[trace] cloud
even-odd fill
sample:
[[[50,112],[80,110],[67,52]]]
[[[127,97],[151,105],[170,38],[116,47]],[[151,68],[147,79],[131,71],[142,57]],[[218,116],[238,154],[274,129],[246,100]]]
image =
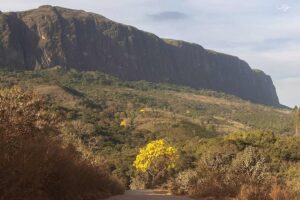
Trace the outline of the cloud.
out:
[[[152,20],[159,21],[164,21],[177,20],[181,20],[189,18],[190,17],[186,14],[181,12],[175,11],[163,11],[165,12],[161,12],[154,14],[148,15],[148,18],[149,16]]]
[[[284,12],[288,12],[291,8],[290,6],[286,4],[283,4],[279,6],[278,5],[277,10]]]
[[[300,77],[295,77],[293,78],[287,78],[280,80],[275,81],[275,83],[277,86],[277,91],[279,96],[281,96],[281,102],[285,102],[283,103],[289,106],[292,107],[293,107],[296,105],[300,106],[300,92],[299,88],[300,82]]]
[[[300,45],[300,38],[296,37],[289,37],[291,38],[285,37],[281,37],[283,38],[278,38],[266,39],[261,42],[254,45],[253,46],[253,50],[259,52],[259,51],[262,52],[271,51],[285,49],[289,48],[294,44]]]

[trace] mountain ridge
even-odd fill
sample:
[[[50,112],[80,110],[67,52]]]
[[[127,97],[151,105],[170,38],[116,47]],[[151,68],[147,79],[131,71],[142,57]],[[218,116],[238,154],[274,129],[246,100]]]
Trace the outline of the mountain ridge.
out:
[[[155,35],[136,28],[112,21],[100,15],[79,10],[68,9],[60,7],[53,7],[48,5],[31,10],[20,12],[10,12],[0,14],[0,68],[32,70],[42,68],[47,68],[59,65],[80,70],[99,70],[126,80],[144,80],[152,82],[166,82],[188,86],[198,89],[203,88],[228,93],[253,102],[278,107],[280,104],[271,77],[262,72],[255,71],[244,61],[237,57],[205,49],[200,45],[183,41],[168,39],[162,39]]]

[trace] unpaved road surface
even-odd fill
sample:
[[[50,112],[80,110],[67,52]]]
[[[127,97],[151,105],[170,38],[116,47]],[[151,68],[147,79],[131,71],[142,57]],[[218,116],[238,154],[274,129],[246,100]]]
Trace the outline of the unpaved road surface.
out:
[[[177,196],[169,195],[165,193],[161,192],[155,192],[151,190],[137,190],[133,191],[126,191],[124,195],[120,195],[112,197],[106,200],[193,200],[190,198],[181,196]]]

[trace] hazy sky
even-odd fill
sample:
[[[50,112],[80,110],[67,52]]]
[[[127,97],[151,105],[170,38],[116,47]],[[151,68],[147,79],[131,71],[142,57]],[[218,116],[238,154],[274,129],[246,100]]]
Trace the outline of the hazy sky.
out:
[[[155,33],[161,37],[179,39],[197,43],[207,48],[235,55],[248,62],[252,68],[258,68],[263,70],[272,77],[278,93],[281,103],[291,106],[300,105],[300,4],[300,0],[253,0],[249,1],[233,0],[83,0],[0,0],[0,10],[5,11],[15,11],[38,7],[40,5],[48,4],[85,10],[101,14],[113,20],[126,24],[133,25],[140,29]]]

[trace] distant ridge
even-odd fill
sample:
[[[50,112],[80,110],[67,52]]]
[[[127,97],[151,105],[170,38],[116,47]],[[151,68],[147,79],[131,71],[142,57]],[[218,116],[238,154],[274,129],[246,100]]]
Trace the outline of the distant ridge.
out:
[[[30,70],[60,66],[82,70],[99,70],[126,80],[145,80],[155,82],[166,82],[198,88],[209,89],[235,95],[243,99],[262,104],[278,107],[280,104],[271,77],[260,71],[252,70],[246,62],[236,57],[204,49],[199,45],[181,41],[159,38],[153,34],[141,31],[133,27],[114,22],[100,15],[82,11],[50,6],[42,6],[37,9],[21,12],[0,13],[0,68]]]

